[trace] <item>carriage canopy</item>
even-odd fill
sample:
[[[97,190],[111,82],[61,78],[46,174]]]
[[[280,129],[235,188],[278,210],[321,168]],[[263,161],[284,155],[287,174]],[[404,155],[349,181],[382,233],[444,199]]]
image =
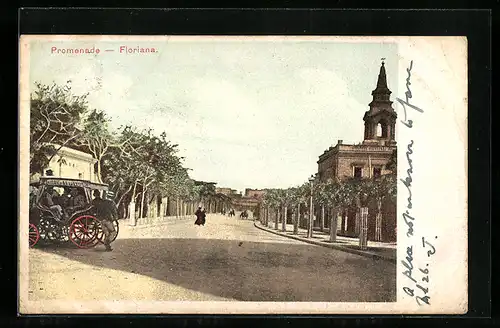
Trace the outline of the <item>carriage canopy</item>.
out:
[[[103,198],[109,197],[108,193],[109,187],[107,184],[93,182],[86,180],[68,178],[54,177],[50,177],[40,177],[38,181],[34,181],[29,185],[39,188],[45,189],[44,186],[48,187],[65,188],[65,187],[72,188],[77,188],[81,190],[83,189],[87,199],[90,200],[92,199],[92,191],[96,189],[103,192]]]
[[[107,191],[109,187],[107,184],[98,183],[85,180],[67,178],[51,177],[40,177],[39,181],[34,184],[53,186],[81,187],[85,188],[102,190]]]

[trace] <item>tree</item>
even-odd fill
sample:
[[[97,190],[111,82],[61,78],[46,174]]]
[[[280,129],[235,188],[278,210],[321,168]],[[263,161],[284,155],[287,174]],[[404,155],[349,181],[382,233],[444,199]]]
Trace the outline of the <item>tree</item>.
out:
[[[309,198],[310,198],[310,187],[309,183],[305,183],[297,187],[297,218],[295,222],[294,223],[294,234],[298,234],[298,230],[300,223],[300,207],[301,205],[305,205],[307,206]]]
[[[136,204],[140,203],[140,217],[145,216],[145,201],[148,195],[151,199],[159,195],[170,194],[181,195],[180,187],[188,180],[187,169],[182,167],[181,158],[176,156],[177,146],[167,141],[165,132],[156,137],[151,129],[143,131],[137,131],[130,127],[125,127],[113,143],[103,157],[103,171],[104,181],[110,184],[116,191],[117,197],[123,198],[131,192],[130,201]],[[137,196],[141,196],[140,202],[135,201]]]
[[[353,187],[354,184],[349,182],[343,182],[339,179],[333,180],[329,179],[325,185],[325,202],[330,208],[331,213],[330,220],[330,241],[335,243],[337,235],[338,219],[338,215],[351,206],[355,197],[356,193],[355,189]]]
[[[313,199],[314,198],[316,203],[321,206],[321,222],[320,227],[321,231],[323,231],[324,223],[325,210],[325,206],[327,203],[328,197],[326,187],[326,183],[322,182],[320,182],[315,185],[314,190],[313,189],[314,193]]]
[[[277,218],[275,226],[275,230],[279,230],[279,223],[281,219],[282,225],[282,229],[284,228],[286,232],[286,220],[285,216],[287,199],[286,201],[287,194],[285,189],[279,188],[281,189],[277,189],[277,195],[276,193],[277,199]]]
[[[211,207],[211,203],[213,200],[216,194],[216,188],[214,183],[205,182],[201,181],[196,181],[196,185],[200,186],[199,191],[199,201],[204,204],[204,205],[206,209],[206,203],[208,203],[208,210],[210,213]]]
[[[265,214],[264,225],[267,227],[269,223],[269,210],[272,205],[272,197],[273,199],[272,193],[273,193],[272,189],[266,189],[264,194],[262,198],[262,204],[265,208]]]
[[[299,195],[298,194],[298,190],[296,187],[292,187],[285,190],[285,208],[284,219],[282,223],[282,231],[286,233],[286,224],[288,213],[288,209],[291,205],[292,209],[292,215],[296,212],[295,207],[295,206],[298,202]],[[294,225],[295,223],[295,218],[294,220]]]
[[[390,158],[387,164],[386,165],[386,169],[391,171],[392,174],[396,174],[397,172],[397,148],[395,148],[392,153]]]
[[[103,182],[110,184],[110,189],[114,191],[118,206],[125,207],[124,213],[127,214],[126,204],[132,203],[136,203],[136,195],[142,172],[143,159],[139,151],[143,147],[144,139],[143,133],[137,131],[130,126],[121,127],[117,139],[116,143],[123,143],[124,147],[109,147],[104,153],[101,159],[101,173]],[[130,217],[135,216],[135,207],[131,209]]]
[[[276,210],[279,204],[278,196],[278,192],[277,189],[268,189],[265,194],[264,199],[264,203],[267,205],[268,209],[272,209]],[[279,216],[275,215],[275,228],[278,229],[278,222],[277,224],[278,217]]]
[[[382,206],[384,199],[389,198],[395,199],[396,195],[396,176],[392,174],[388,174],[364,183],[364,188],[368,197],[376,203],[377,211],[375,221],[375,239],[380,241],[382,238],[382,227],[383,223]]]
[[[35,90],[31,93],[30,106],[30,174],[41,173],[49,164],[51,160],[58,152],[62,147],[76,138],[80,135],[79,124],[80,126],[82,116],[88,111],[87,100],[88,94],[77,96],[73,95],[71,89],[71,80],[66,85],[61,87],[54,83],[48,86],[38,82],[35,83]]]
[[[112,148],[118,149],[121,155],[128,154],[127,151],[132,150],[137,151],[142,145],[136,145],[136,148],[132,147],[127,147],[133,136],[129,134],[129,138],[126,139],[127,131],[122,131],[121,135],[118,137],[113,133],[110,132],[109,126],[110,120],[104,112],[94,109],[83,119],[83,129],[81,135],[73,141],[77,147],[80,147],[91,153],[97,161],[96,166],[96,177],[99,182],[103,182],[102,175],[102,163],[103,159]],[[123,130],[131,130],[131,127],[127,126]]]

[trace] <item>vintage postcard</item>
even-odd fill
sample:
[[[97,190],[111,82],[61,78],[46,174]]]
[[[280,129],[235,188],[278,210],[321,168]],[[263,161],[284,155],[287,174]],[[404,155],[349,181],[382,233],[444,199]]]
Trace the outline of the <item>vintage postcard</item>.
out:
[[[463,37],[121,36],[22,35],[20,41],[19,310],[20,314],[105,314],[109,313],[158,314],[462,314],[468,311],[467,198],[467,39]]]

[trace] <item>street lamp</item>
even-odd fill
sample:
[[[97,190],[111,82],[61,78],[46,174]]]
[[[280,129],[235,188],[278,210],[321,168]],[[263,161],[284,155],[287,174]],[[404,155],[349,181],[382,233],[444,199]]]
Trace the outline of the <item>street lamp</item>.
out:
[[[307,238],[312,238],[313,226],[313,195],[314,179],[315,179],[313,175],[311,175],[311,177],[309,179],[311,192],[310,195],[310,203],[309,220],[309,224]]]

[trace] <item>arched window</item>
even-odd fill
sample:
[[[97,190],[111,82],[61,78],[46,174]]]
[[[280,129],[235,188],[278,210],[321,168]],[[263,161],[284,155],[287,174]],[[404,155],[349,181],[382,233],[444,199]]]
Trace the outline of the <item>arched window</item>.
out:
[[[381,121],[377,124],[376,131],[376,137],[379,138],[385,138],[383,139],[389,138],[389,130],[388,123],[384,120],[379,120]]]
[[[383,136],[382,132],[383,134],[383,131],[382,124],[380,123],[378,123],[376,127],[376,137],[378,137],[379,138]]]

